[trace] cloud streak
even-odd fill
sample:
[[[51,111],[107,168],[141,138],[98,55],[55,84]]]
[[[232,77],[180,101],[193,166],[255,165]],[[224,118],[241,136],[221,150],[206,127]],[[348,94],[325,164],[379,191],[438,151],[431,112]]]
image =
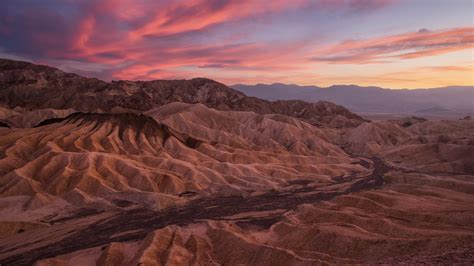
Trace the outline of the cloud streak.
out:
[[[361,40],[348,40],[332,46],[322,48],[314,53],[318,55],[309,58],[313,61],[343,64],[380,63],[389,62],[398,59],[412,59],[416,58],[436,55],[473,48],[474,46],[474,27],[459,28],[435,31],[431,31],[424,29],[418,31],[398,35],[386,36],[371,39]]]

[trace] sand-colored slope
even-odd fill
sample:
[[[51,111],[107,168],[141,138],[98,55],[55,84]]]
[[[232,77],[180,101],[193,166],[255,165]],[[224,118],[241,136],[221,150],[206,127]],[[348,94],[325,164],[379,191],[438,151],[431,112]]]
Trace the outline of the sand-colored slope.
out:
[[[460,120],[458,121],[422,121],[406,127],[405,128],[398,125],[397,121],[382,121],[365,123],[353,129],[348,130],[343,136],[343,145],[348,153],[364,156],[377,156],[382,158],[403,169],[421,172],[434,173],[474,174],[474,122],[467,120]]]
[[[359,165],[339,148],[322,139],[325,135],[312,126],[292,118],[279,116],[277,120],[272,117],[246,113],[216,111],[201,105],[188,105],[181,111],[174,110],[178,104],[172,104],[156,111],[163,117],[157,117],[158,123],[149,116],[129,114],[74,114],[61,121],[53,120],[47,121],[40,127],[24,129],[11,129],[0,132],[0,149],[5,156],[0,159],[0,186],[1,202],[7,202],[14,197],[19,197],[14,206],[21,205],[23,210],[35,211],[56,204],[63,206],[65,201],[74,207],[101,208],[115,208],[141,206],[157,209],[187,201],[185,195],[195,195],[255,193],[281,187],[296,179],[304,179],[324,184],[334,182],[331,177],[348,175],[353,172],[365,173],[365,169]],[[10,211],[9,218],[13,219],[19,213]],[[17,208],[5,203],[3,210]]]
[[[403,128],[394,123],[387,121],[374,121],[376,122],[364,123],[353,129],[347,131],[344,136],[344,143],[348,150],[356,154],[372,155],[377,153],[384,149],[384,147],[402,144],[412,137],[412,134]]]
[[[19,113],[15,111],[8,108],[7,108],[0,106],[0,119],[4,120],[5,119],[12,116],[16,115],[20,114]]]
[[[306,155],[325,155],[325,157],[343,157],[347,158],[347,155],[335,145],[328,143],[328,137],[324,132],[313,126],[291,117],[280,115],[260,115],[250,112],[220,111],[208,108],[201,104],[172,103],[146,113],[157,120],[194,137],[204,139],[208,139],[214,142],[237,148],[241,147],[252,150],[273,151],[277,153],[288,153]]]
[[[75,112],[73,109],[39,109],[30,111],[19,114],[13,115],[4,120],[11,125],[11,127],[27,128],[36,126],[45,120],[59,118],[63,118]]]
[[[470,263],[474,258],[474,229],[473,225],[474,213],[472,182],[469,190],[450,189],[426,176],[424,184],[416,184],[393,177],[387,179],[384,189],[357,193],[338,197],[334,201],[300,205],[294,210],[280,214],[273,212],[256,212],[230,216],[226,220],[216,221],[208,220],[184,226],[168,226],[151,232],[139,241],[117,243],[113,242],[103,246],[63,255],[42,261],[40,265],[46,265],[54,261],[76,265],[75,260],[88,258],[92,263],[112,262],[116,265],[163,265],[167,264],[186,265],[299,265],[387,263],[391,264],[406,263]],[[261,222],[262,217],[274,217],[280,215],[280,221]],[[462,186],[463,181],[450,178],[452,184],[458,183]],[[389,176],[397,176],[397,172],[391,172]],[[408,180],[417,179],[411,176]]]

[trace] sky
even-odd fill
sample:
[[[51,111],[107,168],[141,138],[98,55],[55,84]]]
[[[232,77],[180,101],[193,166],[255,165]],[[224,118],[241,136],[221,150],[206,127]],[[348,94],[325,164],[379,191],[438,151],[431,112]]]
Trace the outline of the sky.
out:
[[[1,0],[0,5],[0,57],[26,61],[58,67],[62,70],[105,80],[119,80],[188,79],[196,77],[205,77],[227,84],[287,83],[303,85],[329,86],[337,84],[351,84],[392,88],[428,88],[455,85],[474,86],[474,0],[216,0]]]

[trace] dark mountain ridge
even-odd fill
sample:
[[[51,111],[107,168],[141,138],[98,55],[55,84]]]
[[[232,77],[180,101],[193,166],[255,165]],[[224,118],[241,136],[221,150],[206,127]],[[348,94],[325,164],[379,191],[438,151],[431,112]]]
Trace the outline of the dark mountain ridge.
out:
[[[339,127],[344,126],[355,126],[361,123],[363,119],[345,108],[325,101],[314,103],[310,103],[299,100],[288,100],[272,102],[248,96],[213,80],[202,78],[187,80],[122,81],[105,82],[94,78],[86,78],[75,74],[67,73],[52,67],[32,64],[32,63],[0,59],[0,104],[9,108],[21,107],[28,110],[51,108],[56,109],[72,109],[83,112],[144,112],[171,102],[200,103],[219,110],[252,111],[259,114],[268,114],[273,113],[286,115],[302,119],[314,125],[328,124]]]

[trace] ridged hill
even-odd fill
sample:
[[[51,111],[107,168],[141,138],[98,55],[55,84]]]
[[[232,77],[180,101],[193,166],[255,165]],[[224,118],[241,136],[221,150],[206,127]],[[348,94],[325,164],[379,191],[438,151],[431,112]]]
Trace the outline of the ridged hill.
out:
[[[0,198],[24,197],[16,202],[25,210],[34,210],[66,201],[69,206],[99,208],[115,208],[117,201],[126,199],[127,203],[158,209],[185,201],[180,195],[187,194],[203,196],[216,193],[229,194],[252,193],[286,186],[293,180],[302,178],[323,183],[332,183],[331,176],[340,176],[355,171],[365,171],[360,166],[352,164],[358,160],[351,158],[336,146],[324,140],[324,133],[314,127],[295,118],[270,115],[259,115],[249,112],[220,111],[198,104],[170,103],[145,114],[122,113],[118,114],[74,113],[64,118],[54,118],[45,120],[33,128],[17,128],[0,130],[0,154],[5,154],[0,160]]]

